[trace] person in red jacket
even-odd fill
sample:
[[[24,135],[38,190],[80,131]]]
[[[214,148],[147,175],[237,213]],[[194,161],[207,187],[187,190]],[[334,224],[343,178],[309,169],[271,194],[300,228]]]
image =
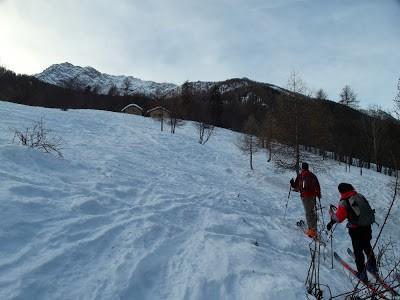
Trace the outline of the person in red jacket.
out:
[[[357,268],[357,277],[364,282],[368,281],[366,270],[372,273],[378,273],[376,259],[371,244],[372,235],[371,222],[361,222],[365,219],[363,215],[363,208],[366,207],[370,210],[370,206],[365,206],[365,202],[368,203],[364,196],[356,192],[353,186],[348,183],[340,183],[338,186],[338,190],[341,196],[337,211],[330,210],[331,220],[327,225],[328,232],[330,231],[334,223],[340,223],[347,219],[348,223],[347,225],[352,242],[354,255]],[[367,264],[365,267],[365,261],[364,252],[367,258]],[[363,206],[359,204],[364,204]]]
[[[295,180],[291,179],[290,184],[294,191],[300,192],[300,196],[304,207],[308,229],[305,233],[311,238],[317,237],[317,225],[316,202],[316,197],[321,198],[321,192],[319,183],[317,177],[313,173],[309,171],[309,166],[307,162],[302,162],[302,169],[300,173]]]

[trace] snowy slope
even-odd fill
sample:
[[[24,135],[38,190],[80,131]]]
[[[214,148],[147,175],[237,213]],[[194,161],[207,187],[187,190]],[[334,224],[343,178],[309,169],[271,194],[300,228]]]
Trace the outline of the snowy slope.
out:
[[[256,171],[250,172],[247,158],[233,145],[238,133],[219,129],[206,145],[198,145],[193,125],[187,124],[174,135],[159,130],[159,123],[143,117],[101,111],[81,110],[61,111],[0,102],[0,183],[0,299],[301,299],[306,299],[304,284],[309,262],[308,239],[295,227],[295,222],[304,216],[298,195],[293,194],[288,209],[288,218],[283,217],[291,173],[276,173],[273,167],[267,163],[265,153],[259,153],[254,160]],[[332,163],[327,173],[319,175],[323,190],[323,206],[337,202],[336,185],[342,181],[349,181],[367,196],[378,212],[378,222],[382,222],[383,212],[390,202],[390,178],[366,170],[362,178],[355,168],[346,174],[344,167]],[[8,128],[21,128],[42,117],[50,128],[66,142],[61,159],[10,143],[14,134]],[[321,270],[321,282],[329,285],[335,294],[352,288],[340,266],[330,271],[330,252],[326,248],[326,257]],[[346,250],[351,244],[344,227],[340,224],[335,233],[335,248],[345,257]],[[399,240],[399,210],[395,209],[394,215],[389,221],[384,238],[390,235]]]
[[[60,64],[54,64],[41,73],[34,75],[37,78],[48,83],[64,87],[72,86],[76,88],[84,89],[88,87],[98,89],[98,93],[103,94],[107,94],[110,89],[113,85],[116,86],[117,90],[120,95],[124,95],[127,91],[128,94],[143,94],[149,96],[162,95],[166,95],[176,90],[177,86],[171,83],[158,83],[151,81],[146,81],[130,76],[119,76],[102,73],[91,67],[85,67],[75,66],[69,63],[64,63]],[[126,86],[124,81],[128,81],[128,86]],[[125,88],[129,89],[125,91]]]

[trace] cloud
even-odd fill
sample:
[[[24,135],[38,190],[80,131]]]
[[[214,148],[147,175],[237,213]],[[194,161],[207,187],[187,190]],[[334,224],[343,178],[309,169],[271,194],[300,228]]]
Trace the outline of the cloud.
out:
[[[247,77],[284,86],[291,71],[296,68],[313,88],[324,88],[334,100],[343,86],[348,83],[354,88],[365,105],[383,100],[389,108],[399,73],[400,57],[398,36],[400,36],[398,0],[390,0],[383,3],[372,0],[355,0],[350,3],[337,0],[328,1],[308,0],[218,0],[189,1],[171,0],[167,1],[151,0],[99,0],[95,2],[87,0],[54,1],[38,0],[0,0],[0,39],[9,41],[6,45],[0,48],[0,56],[5,63],[20,72],[35,73],[53,63],[68,61],[81,65],[90,65],[104,72],[119,74],[129,74],[145,79],[180,83],[186,80],[223,80],[230,77]]]

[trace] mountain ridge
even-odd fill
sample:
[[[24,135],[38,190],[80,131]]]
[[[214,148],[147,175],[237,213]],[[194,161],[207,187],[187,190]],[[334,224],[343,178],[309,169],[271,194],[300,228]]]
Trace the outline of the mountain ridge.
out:
[[[112,75],[101,72],[90,66],[83,67],[74,65],[68,62],[58,64],[53,64],[40,73],[32,75],[36,78],[47,83],[66,88],[81,90],[89,89],[94,92],[100,94],[127,95],[141,94],[149,97],[168,96],[180,93],[183,84],[179,85],[172,83],[165,82],[161,83],[143,80],[132,76],[124,75]],[[232,78],[221,81],[191,81],[190,83],[193,88],[198,91],[209,91],[213,86],[218,85],[220,93],[224,93],[244,87],[248,86],[250,83],[263,85],[281,92],[287,92],[287,90],[276,85],[262,82],[258,82],[245,77],[241,78]]]
[[[79,89],[84,90],[89,88],[93,91],[99,94],[108,94],[112,88],[115,95],[122,95],[141,94],[153,97],[159,94],[163,95],[168,94],[175,90],[178,86],[172,83],[159,83],[152,81],[146,81],[132,76],[118,75],[112,75],[101,72],[90,66],[83,67],[74,65],[68,62],[66,62],[59,64],[54,64],[45,69],[43,72],[32,75],[42,81],[55,85],[67,88]]]

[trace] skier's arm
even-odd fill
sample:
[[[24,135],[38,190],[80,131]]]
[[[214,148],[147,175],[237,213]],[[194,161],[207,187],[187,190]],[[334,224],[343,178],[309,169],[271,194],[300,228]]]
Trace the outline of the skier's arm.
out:
[[[290,182],[292,189],[296,192],[300,191],[299,190],[299,177],[298,175],[294,181],[293,182],[293,178]]]
[[[331,217],[331,221],[327,224],[327,229],[329,232],[332,228],[332,225],[336,223],[340,223],[344,221],[347,217],[347,210],[344,203],[341,201],[336,211],[334,209],[330,208],[329,213]]]
[[[347,210],[344,204],[340,203],[339,202],[338,210],[337,208],[336,213],[332,213],[331,216],[332,221],[333,221],[336,223],[340,223],[344,221],[347,217]]]

